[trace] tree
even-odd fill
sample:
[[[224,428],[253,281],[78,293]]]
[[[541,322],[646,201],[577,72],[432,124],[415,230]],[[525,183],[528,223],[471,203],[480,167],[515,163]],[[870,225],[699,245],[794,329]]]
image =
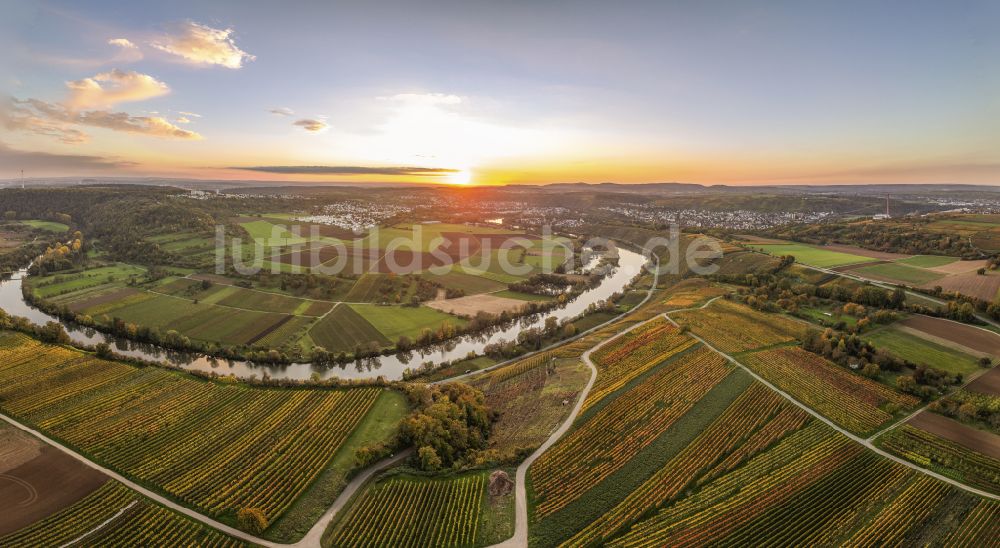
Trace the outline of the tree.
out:
[[[237,522],[241,528],[258,535],[268,528],[268,522],[263,512],[257,508],[247,507],[239,510],[237,514]]]
[[[443,385],[413,385],[407,388],[409,401],[416,408],[402,423],[400,432],[403,441],[417,447],[419,452],[428,453],[427,460],[419,455],[419,466],[434,465],[435,461],[424,448],[431,449],[440,461],[439,467],[449,467],[461,461],[471,451],[484,449],[495,415],[487,406],[482,392],[463,383],[451,383]]]
[[[441,469],[442,462],[435,449],[429,446],[423,446],[418,451],[418,456],[420,463],[420,469],[427,471],[436,471]]]

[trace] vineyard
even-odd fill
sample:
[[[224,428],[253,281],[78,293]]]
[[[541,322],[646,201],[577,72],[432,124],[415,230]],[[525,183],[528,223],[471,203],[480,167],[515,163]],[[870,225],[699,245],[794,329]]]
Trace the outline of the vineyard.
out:
[[[689,326],[694,333],[722,352],[735,353],[758,349],[792,341],[804,334],[806,326],[794,320],[777,315],[760,313],[744,305],[721,299],[702,309],[679,312],[670,316],[682,325]]]
[[[101,488],[70,507],[5,537],[0,537],[0,545],[9,548],[32,548],[40,546],[63,546],[86,535],[78,545],[110,547],[145,546],[191,546],[218,547],[241,546],[245,544],[152,503],[117,482],[110,481]],[[109,520],[106,525],[98,527]]]
[[[530,480],[537,499],[535,510],[537,516],[542,517],[557,511],[578,498],[620,468],[691,408],[710,390],[732,371],[725,360],[713,352],[703,348],[686,354],[680,359],[662,368],[638,385],[621,394],[541,456],[529,470]]]
[[[598,376],[583,406],[584,410],[611,394],[663,361],[688,349],[696,344],[695,340],[680,333],[678,329],[665,319],[656,319],[624,334],[590,355],[598,370]]]
[[[142,368],[98,359],[59,347],[42,345],[22,335],[7,334],[0,337],[0,408],[81,450],[99,462],[153,486],[212,516],[231,516],[244,507],[259,510],[269,522],[281,515],[324,469],[337,450],[379,396],[379,387],[337,390],[260,389],[203,380],[159,368]]]
[[[910,545],[941,544],[947,539],[985,539],[1000,526],[1000,515],[988,512],[996,508],[994,503],[980,499],[879,456],[833,432],[825,424],[814,421],[736,467],[716,477],[707,476],[699,489],[672,501],[606,544],[610,546],[692,546],[709,544],[726,546],[793,545]]]
[[[484,544],[480,527],[481,516],[487,503],[487,475],[482,473],[449,479],[422,479],[406,477],[393,477],[368,488],[352,502],[351,506],[330,533],[324,544],[341,547],[356,546],[392,546],[396,547],[423,546],[471,546]]]
[[[852,373],[810,352],[795,347],[775,349],[746,355],[742,361],[750,368],[772,383],[842,427],[856,433],[872,432],[893,416],[881,409],[888,403],[900,408],[914,407],[919,402],[913,396],[902,394],[876,382]]]
[[[941,473],[988,492],[1000,494],[1000,461],[920,429],[907,425],[902,425],[879,438],[878,444],[884,449],[919,465],[937,470]]]
[[[678,495],[687,486],[695,484],[698,479],[712,477],[738,464],[753,454],[772,444],[789,433],[802,427],[809,419],[808,415],[761,384],[756,382],[738,398],[697,438],[638,488],[611,510],[569,539],[563,546],[584,546],[609,539],[623,526],[634,521],[640,516]]]

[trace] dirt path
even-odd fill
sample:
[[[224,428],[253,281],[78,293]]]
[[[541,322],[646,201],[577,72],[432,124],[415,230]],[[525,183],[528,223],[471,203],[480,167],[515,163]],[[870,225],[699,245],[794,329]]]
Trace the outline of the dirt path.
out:
[[[581,358],[591,371],[590,377],[585,387],[579,394],[573,409],[557,430],[519,466],[516,471],[515,490],[515,531],[512,538],[493,546],[506,548],[513,547],[528,547],[528,526],[526,480],[526,474],[531,465],[536,460],[568,431],[576,419],[597,378],[598,372],[590,357],[591,353],[634,329],[651,321],[657,320],[660,316],[655,317],[635,324],[594,346],[583,353]],[[654,279],[643,300],[627,313],[612,319],[572,338],[558,342],[538,352],[544,351],[549,348],[565,344],[607,325],[620,320],[642,307],[652,297],[658,283],[659,271],[658,262],[654,272]],[[496,364],[492,369],[504,364]]]

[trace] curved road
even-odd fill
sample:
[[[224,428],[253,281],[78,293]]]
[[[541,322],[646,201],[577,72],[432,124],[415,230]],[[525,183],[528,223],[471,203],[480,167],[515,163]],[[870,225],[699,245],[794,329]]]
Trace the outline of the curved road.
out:
[[[528,546],[528,526],[526,480],[527,471],[531,464],[553,445],[569,430],[579,413],[596,380],[598,372],[590,357],[591,353],[621,336],[636,328],[661,316],[657,316],[635,324],[590,348],[581,355],[582,361],[587,365],[591,372],[590,378],[578,397],[573,409],[557,430],[552,433],[549,438],[517,467],[515,483],[515,531],[512,538],[493,546],[502,548],[523,547]],[[659,276],[659,260],[654,256],[658,265],[654,272],[654,279],[643,300],[627,313],[612,319],[582,334],[589,333],[601,327],[621,320],[647,303],[655,291]],[[557,343],[553,346],[565,344],[576,337]]]

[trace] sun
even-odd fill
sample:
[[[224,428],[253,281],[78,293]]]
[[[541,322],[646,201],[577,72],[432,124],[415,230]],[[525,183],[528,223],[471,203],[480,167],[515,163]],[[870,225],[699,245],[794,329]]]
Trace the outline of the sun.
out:
[[[472,181],[472,172],[467,169],[460,169],[447,175],[447,183],[454,185],[469,185]]]

